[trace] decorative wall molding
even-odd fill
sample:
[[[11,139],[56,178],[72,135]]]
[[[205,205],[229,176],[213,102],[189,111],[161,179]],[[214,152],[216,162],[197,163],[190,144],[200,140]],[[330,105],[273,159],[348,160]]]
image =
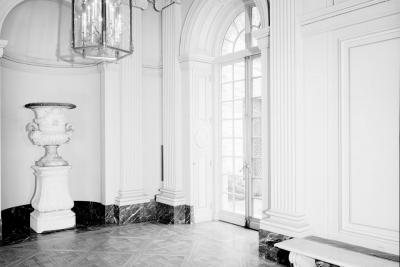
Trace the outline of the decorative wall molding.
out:
[[[398,29],[367,35],[346,40],[340,42],[340,75],[341,79],[340,84],[340,126],[340,141],[339,145],[340,153],[340,172],[341,178],[339,192],[340,192],[342,205],[339,208],[339,220],[341,220],[339,231],[357,235],[368,236],[374,238],[381,239],[396,243],[398,248],[399,234],[398,230],[357,223],[352,221],[351,195],[355,189],[350,186],[352,177],[350,169],[352,165],[350,153],[351,149],[350,147],[352,142],[351,138],[350,117],[350,111],[353,101],[350,97],[350,79],[351,75],[350,70],[350,50],[359,48],[365,46],[400,38],[400,29]]]
[[[328,44],[326,53],[327,61],[326,71],[327,87],[327,147],[327,174],[325,191],[327,204],[326,209],[330,211],[326,216],[325,222],[327,227],[324,233],[328,238],[350,243],[390,253],[398,253],[399,249],[398,230],[385,227],[386,223],[374,215],[373,207],[368,208],[371,215],[371,222],[366,219],[359,221],[354,220],[354,211],[351,206],[353,196],[362,197],[363,191],[358,191],[349,184],[353,178],[350,170],[354,171],[354,164],[350,158],[349,148],[355,139],[349,135],[355,130],[354,118],[350,126],[350,115],[355,111],[349,112],[351,108],[363,98],[353,98],[348,94],[358,88],[350,88],[350,83],[360,79],[360,73],[353,74],[350,67],[363,62],[351,62],[349,57],[371,45],[375,47],[372,51],[377,59],[377,54],[386,51],[380,51],[376,46],[399,38],[400,21],[398,16],[387,16],[370,20],[363,23],[359,23],[328,33],[325,40]],[[383,205],[382,209],[389,209],[390,203]],[[352,150],[352,154],[359,150]],[[364,101],[369,99],[366,95]],[[357,68],[365,67],[361,65]],[[365,90],[360,88],[357,90]]]
[[[366,7],[386,2],[391,0],[353,0],[351,1],[346,1],[342,3],[332,5],[324,9],[307,14],[303,15],[301,23],[303,26],[314,23],[334,17],[342,15],[346,13],[352,12]]]
[[[346,27],[350,27],[356,24],[363,23],[373,20],[391,16],[395,17],[400,14],[400,1],[384,0],[361,0],[352,1],[348,0],[339,4],[320,11],[324,14],[327,13],[325,17],[322,15],[314,19],[307,20],[302,22],[302,28],[303,36],[315,35],[341,29]],[[344,7],[342,9],[335,10],[340,7]]]
[[[81,75],[95,73],[100,73],[98,65],[94,65],[64,66],[60,67],[60,66],[43,65],[39,64],[30,64],[16,60],[11,59],[5,55],[2,59],[1,66],[6,68],[32,73],[42,73],[59,75],[60,74],[77,75]]]

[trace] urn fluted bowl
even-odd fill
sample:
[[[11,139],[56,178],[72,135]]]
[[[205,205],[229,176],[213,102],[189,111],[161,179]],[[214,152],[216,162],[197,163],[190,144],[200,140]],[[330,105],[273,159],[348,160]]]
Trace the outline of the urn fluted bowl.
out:
[[[35,145],[41,146],[45,148],[45,155],[35,163],[38,166],[44,167],[55,166],[65,166],[69,164],[59,156],[56,149],[61,145],[69,142],[72,136],[73,129],[71,124],[66,122],[66,119],[64,111],[67,109],[73,109],[77,107],[73,104],[65,103],[60,103],[40,102],[38,103],[30,103],[25,105],[25,108],[31,109],[34,113],[34,117],[33,121],[27,124],[26,129],[28,132],[28,136],[32,143]]]

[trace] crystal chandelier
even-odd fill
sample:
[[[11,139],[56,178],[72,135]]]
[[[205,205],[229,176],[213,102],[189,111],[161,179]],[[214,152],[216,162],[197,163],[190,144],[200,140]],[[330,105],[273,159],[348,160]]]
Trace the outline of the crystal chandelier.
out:
[[[72,46],[73,50],[81,55],[85,58],[101,61],[113,61],[118,60],[132,53],[133,52],[132,35],[132,4],[130,0],[72,0]]]

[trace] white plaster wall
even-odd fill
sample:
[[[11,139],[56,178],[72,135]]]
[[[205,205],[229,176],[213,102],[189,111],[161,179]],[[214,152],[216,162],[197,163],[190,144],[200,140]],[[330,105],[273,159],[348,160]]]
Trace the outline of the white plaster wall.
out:
[[[41,157],[43,153],[43,149],[32,145],[28,139],[24,126],[33,119],[33,112],[23,107],[28,102],[67,102],[76,104],[78,109],[67,111],[67,117],[75,129],[71,143],[64,145],[60,148],[60,155],[72,165],[70,177],[70,190],[73,200],[92,201],[100,202],[100,99],[100,77],[96,67],[89,72],[76,70],[71,73],[67,70],[48,70],[41,68],[25,66],[22,71],[19,65],[3,66],[2,100],[1,107],[2,131],[1,135],[2,139],[2,209],[29,204],[34,192],[35,179],[30,168],[34,161]]]
[[[158,190],[161,186],[161,156],[162,134],[162,63],[161,40],[161,14],[156,12],[150,7],[143,12],[143,130],[143,169],[144,189],[150,198],[159,193]]]
[[[400,39],[400,4],[395,1],[382,1],[375,5],[363,5],[369,1],[335,1],[336,5],[321,9],[321,2],[310,0],[303,1],[309,10],[319,10],[314,18],[309,14],[304,16],[307,22],[303,24],[303,57],[305,124],[305,165],[307,214],[314,233],[321,236],[396,254],[399,253],[399,118],[400,59],[399,55]],[[351,12],[345,11],[351,5]]]

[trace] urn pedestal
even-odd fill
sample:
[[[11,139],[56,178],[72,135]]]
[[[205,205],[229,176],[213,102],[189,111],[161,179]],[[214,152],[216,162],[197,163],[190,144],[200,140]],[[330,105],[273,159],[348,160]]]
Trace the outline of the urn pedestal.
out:
[[[71,138],[73,129],[71,125],[65,121],[64,111],[67,109],[72,109],[76,107],[75,105],[62,103],[31,103],[24,106],[34,111],[35,117],[27,126],[28,136],[32,143],[45,148],[45,154],[42,158],[35,162],[35,166],[32,166],[36,180],[36,189],[31,204],[34,209],[30,216],[30,226],[35,232],[39,233],[70,228],[74,227],[76,222],[75,213],[71,211],[74,204],[69,192],[69,174],[71,166],[57,154],[57,150],[59,146],[69,142]]]

